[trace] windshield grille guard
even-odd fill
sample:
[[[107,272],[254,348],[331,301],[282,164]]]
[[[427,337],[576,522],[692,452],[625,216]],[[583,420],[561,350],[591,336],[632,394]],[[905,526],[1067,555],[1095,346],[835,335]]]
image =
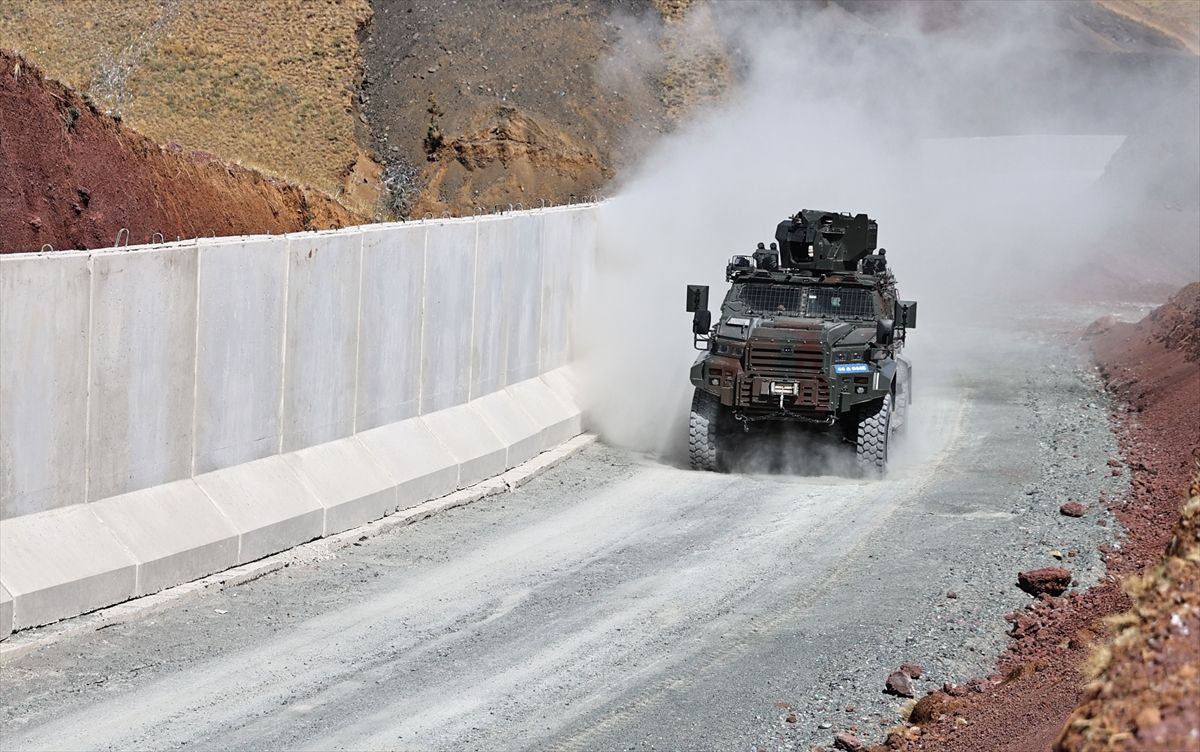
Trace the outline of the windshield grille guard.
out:
[[[765,284],[744,284],[740,290],[738,298],[751,311],[762,313],[783,313],[804,317],[835,317],[874,318],[878,315],[873,292],[867,288],[828,286]]]

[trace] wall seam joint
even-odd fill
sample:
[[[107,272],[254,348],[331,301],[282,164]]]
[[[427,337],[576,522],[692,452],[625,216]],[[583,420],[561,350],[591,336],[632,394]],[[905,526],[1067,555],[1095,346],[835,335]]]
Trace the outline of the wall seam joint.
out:
[[[87,329],[87,356],[85,386],[84,454],[84,466],[83,503],[87,503],[90,499],[91,429],[91,417],[93,396],[92,383],[94,323],[95,281],[94,254],[88,254],[87,261],[89,291]]]
[[[196,311],[193,358],[193,398],[192,415],[190,436],[192,444],[190,454],[189,477],[193,477],[195,473],[198,444],[196,436],[198,404],[199,378],[199,347],[202,297],[201,290],[201,269],[204,253],[204,249],[197,244],[196,283],[195,288],[196,300],[195,313]]]

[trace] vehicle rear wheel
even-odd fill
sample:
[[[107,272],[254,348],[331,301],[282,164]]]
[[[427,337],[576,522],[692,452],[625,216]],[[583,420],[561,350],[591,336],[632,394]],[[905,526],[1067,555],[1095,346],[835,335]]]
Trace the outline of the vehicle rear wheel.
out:
[[[888,458],[888,444],[891,436],[892,396],[886,395],[875,411],[864,413],[859,419],[856,447],[858,466],[866,473],[877,476],[882,475],[886,469]]]
[[[718,398],[697,388],[692,402],[689,426],[689,459],[691,467],[695,469],[714,471],[724,471],[724,458],[721,446],[724,410]]]

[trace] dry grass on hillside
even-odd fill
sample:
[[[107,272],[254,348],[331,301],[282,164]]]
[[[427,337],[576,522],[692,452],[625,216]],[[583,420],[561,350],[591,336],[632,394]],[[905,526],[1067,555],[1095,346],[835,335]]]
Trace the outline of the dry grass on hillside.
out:
[[[120,113],[125,122],[157,142],[204,151],[338,196],[346,191],[346,175],[360,155],[354,98],[361,71],[356,32],[371,14],[367,0],[166,0],[138,2],[127,0],[5,0],[0,15],[0,46],[21,52],[50,75],[88,93],[100,108]]]

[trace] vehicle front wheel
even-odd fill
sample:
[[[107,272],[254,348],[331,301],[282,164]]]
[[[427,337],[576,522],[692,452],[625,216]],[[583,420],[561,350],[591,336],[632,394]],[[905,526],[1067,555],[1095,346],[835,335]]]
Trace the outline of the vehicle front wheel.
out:
[[[888,456],[888,445],[891,437],[892,409],[892,396],[889,394],[884,397],[876,410],[864,413],[859,419],[856,444],[857,462],[859,468],[869,475],[880,476],[886,471]]]
[[[724,458],[722,449],[723,407],[717,397],[701,390],[697,389],[692,402],[689,425],[689,459],[691,468],[712,471],[724,471]]]

